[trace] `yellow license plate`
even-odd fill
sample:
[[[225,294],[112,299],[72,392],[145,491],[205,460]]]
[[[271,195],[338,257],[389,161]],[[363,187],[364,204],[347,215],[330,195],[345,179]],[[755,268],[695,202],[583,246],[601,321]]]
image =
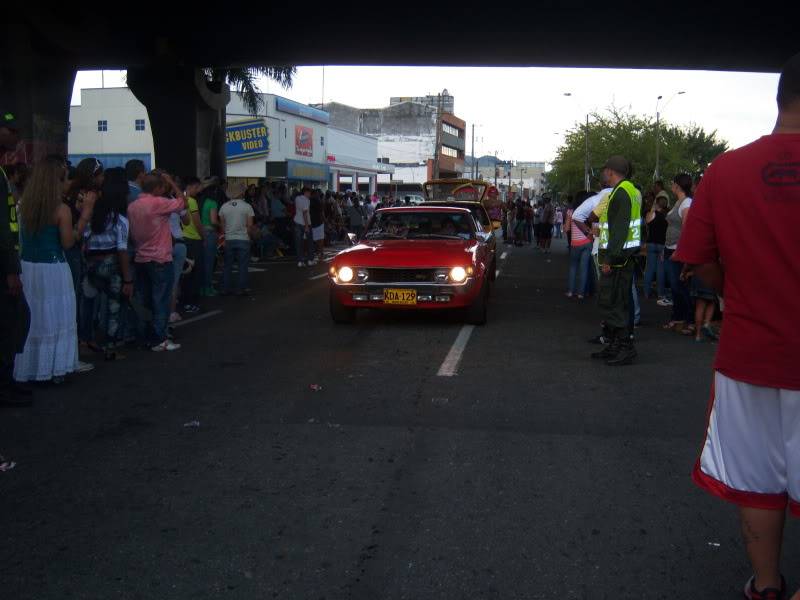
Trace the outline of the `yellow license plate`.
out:
[[[415,290],[405,289],[384,289],[384,304],[409,305],[417,305],[417,295]]]

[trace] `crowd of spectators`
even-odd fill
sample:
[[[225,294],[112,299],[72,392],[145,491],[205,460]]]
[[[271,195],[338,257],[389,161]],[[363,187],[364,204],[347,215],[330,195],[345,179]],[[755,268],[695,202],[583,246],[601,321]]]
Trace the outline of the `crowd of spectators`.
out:
[[[249,296],[249,263],[295,256],[299,267],[313,266],[324,258],[325,247],[358,239],[376,208],[403,204],[391,198],[290,187],[283,182],[263,182],[259,185],[229,182],[217,177],[174,176],[162,170],[147,171],[142,161],[130,160],[125,167],[105,169],[99,159],[87,158],[74,167],[61,156],[50,156],[30,168],[10,167],[9,191],[18,207],[20,278],[30,312],[30,329],[23,349],[14,359],[14,378],[17,382],[48,381],[61,384],[66,374],[93,370],[89,357],[96,355],[108,361],[125,359],[121,351],[125,346],[161,352],[178,350],[171,325],[203,309],[204,299],[216,296]]]
[[[697,343],[718,341],[718,332],[712,324],[722,308],[717,294],[691,268],[672,258],[680,239],[683,226],[692,204],[693,193],[700,181],[684,173],[675,176],[671,183],[671,194],[666,191],[663,181],[656,181],[652,188],[643,194],[642,218],[642,244],[632,288],[631,319],[634,326],[640,325],[640,296],[646,301],[655,301],[659,307],[671,309],[671,316],[663,325],[663,329],[693,337]],[[564,218],[564,222],[570,257],[566,297],[583,300],[594,293],[598,276],[597,259],[599,244],[599,232],[596,225],[597,211],[603,200],[612,190],[608,188],[592,192],[579,192],[571,201]]]

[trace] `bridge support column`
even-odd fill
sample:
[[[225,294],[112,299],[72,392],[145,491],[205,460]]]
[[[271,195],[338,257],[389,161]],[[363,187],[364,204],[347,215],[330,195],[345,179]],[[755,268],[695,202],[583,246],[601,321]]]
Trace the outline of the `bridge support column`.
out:
[[[132,68],[128,70],[127,83],[133,93],[147,109],[153,134],[156,166],[179,175],[197,175],[203,178],[213,174],[225,177],[226,171],[225,142],[225,108],[231,98],[227,84],[220,84],[217,91],[210,89],[200,69],[189,67],[159,67]]]
[[[19,162],[31,164],[52,153],[66,155],[69,111],[76,70],[75,65],[66,60],[60,60],[52,53],[46,53],[32,46],[31,31],[8,23],[0,26],[0,36],[5,41],[0,46],[0,51],[4,58],[0,63],[0,110],[15,114],[21,140],[17,148],[0,156],[0,164],[11,164]]]

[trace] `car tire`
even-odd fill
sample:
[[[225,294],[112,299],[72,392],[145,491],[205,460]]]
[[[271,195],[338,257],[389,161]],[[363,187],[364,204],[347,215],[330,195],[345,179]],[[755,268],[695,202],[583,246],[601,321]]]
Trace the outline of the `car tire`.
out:
[[[489,282],[484,279],[480,292],[474,302],[466,310],[465,320],[467,324],[482,326],[487,322],[487,308],[489,292]]]
[[[338,324],[350,324],[354,322],[356,317],[356,308],[348,307],[341,303],[333,289],[331,289],[329,295],[330,312],[333,321]]]

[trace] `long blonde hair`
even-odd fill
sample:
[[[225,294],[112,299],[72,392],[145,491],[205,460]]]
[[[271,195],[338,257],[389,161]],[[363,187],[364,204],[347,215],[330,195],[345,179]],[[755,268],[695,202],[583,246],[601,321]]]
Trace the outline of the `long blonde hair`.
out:
[[[62,202],[63,194],[63,187],[64,165],[57,161],[45,159],[34,166],[26,185],[20,203],[20,221],[23,228],[26,232],[35,233],[54,223],[56,212]]]

